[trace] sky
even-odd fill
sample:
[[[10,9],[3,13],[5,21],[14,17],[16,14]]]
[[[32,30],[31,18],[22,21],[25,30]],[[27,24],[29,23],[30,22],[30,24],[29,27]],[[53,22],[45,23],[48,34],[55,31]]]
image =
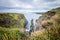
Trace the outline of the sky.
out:
[[[60,7],[60,0],[0,0],[0,12],[44,12],[49,10],[53,8]]]

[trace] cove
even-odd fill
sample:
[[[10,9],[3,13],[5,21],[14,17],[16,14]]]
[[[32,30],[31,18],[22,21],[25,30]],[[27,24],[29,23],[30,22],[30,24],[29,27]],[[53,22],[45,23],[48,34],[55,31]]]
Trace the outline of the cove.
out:
[[[25,27],[27,27],[26,30],[27,31],[29,32],[31,24],[31,23],[32,18],[35,26],[36,21],[35,23],[36,19],[37,19],[42,15],[35,13],[32,12],[28,12],[30,13],[23,13],[26,18],[28,22],[27,26]]]

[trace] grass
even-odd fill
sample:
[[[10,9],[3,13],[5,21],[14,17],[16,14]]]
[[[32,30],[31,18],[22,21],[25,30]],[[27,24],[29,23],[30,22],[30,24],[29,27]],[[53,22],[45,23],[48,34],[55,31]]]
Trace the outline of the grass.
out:
[[[0,28],[0,40],[24,40],[26,36],[25,37],[25,33],[21,32],[18,28],[10,28],[12,29],[8,28]]]
[[[19,28],[17,27],[21,28],[19,27],[24,27],[25,19],[24,15],[23,14],[13,13],[0,13],[0,26],[3,27],[10,28],[8,27],[13,28]]]

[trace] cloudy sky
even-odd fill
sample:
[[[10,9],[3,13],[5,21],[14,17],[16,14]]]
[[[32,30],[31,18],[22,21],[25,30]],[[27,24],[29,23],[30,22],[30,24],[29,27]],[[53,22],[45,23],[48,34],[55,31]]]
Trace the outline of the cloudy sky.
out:
[[[49,10],[53,8],[59,7],[60,5],[60,0],[0,0],[0,12],[6,11],[19,12],[41,12]]]

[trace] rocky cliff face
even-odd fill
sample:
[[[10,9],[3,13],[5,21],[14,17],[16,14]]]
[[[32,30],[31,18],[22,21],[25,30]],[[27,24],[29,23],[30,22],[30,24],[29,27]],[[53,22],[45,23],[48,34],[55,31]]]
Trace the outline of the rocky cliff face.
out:
[[[23,14],[13,13],[0,13],[0,27],[12,28],[16,27],[14,28],[20,28],[25,26],[23,25],[27,25],[26,20],[27,21]],[[25,22],[26,24],[24,24]]]
[[[42,17],[41,15],[37,21],[36,28],[38,29],[39,27],[39,31],[41,29],[47,28],[49,25],[53,24],[52,21],[53,20],[59,20],[60,18],[59,19],[60,15],[59,17],[60,13],[60,7],[58,8],[56,8],[46,12],[42,14]]]

